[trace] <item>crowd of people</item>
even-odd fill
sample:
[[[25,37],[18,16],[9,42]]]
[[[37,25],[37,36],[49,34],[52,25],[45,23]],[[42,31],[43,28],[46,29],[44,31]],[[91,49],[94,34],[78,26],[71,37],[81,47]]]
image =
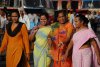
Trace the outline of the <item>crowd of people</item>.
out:
[[[100,43],[97,36],[95,34],[95,30],[96,29],[92,28],[91,23],[94,23],[93,19],[99,18],[100,14],[94,16],[90,16],[93,14],[81,14],[72,12],[66,12],[65,10],[61,10],[55,11],[55,16],[50,17],[48,13],[44,12],[41,12],[39,15],[35,14],[30,14],[32,13],[26,14],[24,10],[16,11],[12,12],[11,14],[7,14],[1,10],[0,13],[0,29],[5,32],[3,38],[2,43],[0,42],[1,47],[0,48],[0,54],[6,50],[6,67],[30,67],[29,60],[31,59],[30,56],[30,49],[33,48],[32,51],[33,51],[34,67],[92,67],[90,66],[96,67],[100,67]],[[90,18],[90,17],[94,17],[95,18]]]

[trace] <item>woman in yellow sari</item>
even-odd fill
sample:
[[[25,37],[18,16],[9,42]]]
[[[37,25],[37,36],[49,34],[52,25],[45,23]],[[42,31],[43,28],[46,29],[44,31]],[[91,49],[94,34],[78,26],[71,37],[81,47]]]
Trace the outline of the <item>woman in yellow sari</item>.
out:
[[[47,23],[48,18],[47,14],[43,13],[45,14],[41,14],[40,19],[40,25],[36,27],[35,26],[33,32],[29,37],[30,41],[31,40],[35,38],[34,47],[34,52],[33,50],[34,56],[34,67],[49,67],[50,63],[50,57],[48,55],[48,34],[50,33],[51,29],[51,27],[46,25]]]

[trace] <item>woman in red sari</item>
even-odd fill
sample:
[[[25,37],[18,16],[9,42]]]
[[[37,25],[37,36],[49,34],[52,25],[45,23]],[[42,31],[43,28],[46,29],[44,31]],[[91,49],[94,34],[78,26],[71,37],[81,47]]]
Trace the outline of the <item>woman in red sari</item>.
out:
[[[58,13],[57,16],[57,20],[58,22],[52,25],[52,28],[53,30],[51,34],[52,39],[51,37],[52,43],[52,50],[51,48],[50,53],[54,61],[53,66],[54,67],[71,67],[72,65],[71,60],[71,56],[70,54],[69,58],[64,61],[62,59],[63,54],[64,56],[65,51],[67,48],[67,44],[68,44],[73,33],[74,28],[72,24],[70,22],[66,22],[65,15],[63,10],[61,10],[56,13]]]

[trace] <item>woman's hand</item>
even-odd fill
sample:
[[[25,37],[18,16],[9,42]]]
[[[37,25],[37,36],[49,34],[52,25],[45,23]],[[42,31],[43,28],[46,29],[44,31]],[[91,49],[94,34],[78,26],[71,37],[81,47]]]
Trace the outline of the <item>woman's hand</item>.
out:
[[[40,27],[36,26],[33,28],[35,30],[39,28]]]
[[[28,53],[26,53],[26,57],[29,62],[30,59],[30,54]]]
[[[61,56],[63,57],[61,58],[63,62],[64,61],[67,59],[67,55],[66,54]]]
[[[62,56],[62,61],[65,61],[66,60],[68,56],[68,52],[67,52],[63,55]]]
[[[100,66],[100,57],[99,58],[98,56],[97,61]]]
[[[32,34],[35,34],[38,30],[39,29],[35,29]]]
[[[63,42],[61,42],[58,44],[58,48],[62,46],[63,44]]]
[[[39,26],[35,26],[31,31],[30,34],[36,33],[39,28],[37,27]]]

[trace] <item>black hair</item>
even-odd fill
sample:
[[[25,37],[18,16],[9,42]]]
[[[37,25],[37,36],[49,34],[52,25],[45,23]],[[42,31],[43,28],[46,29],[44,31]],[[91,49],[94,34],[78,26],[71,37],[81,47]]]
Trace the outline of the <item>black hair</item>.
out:
[[[48,13],[44,12],[46,13],[42,13],[41,12],[40,17],[42,16],[46,16],[46,17],[48,21],[49,17]]]
[[[80,14],[77,14],[76,17],[79,17],[79,20],[84,22],[82,23],[85,24],[87,25],[89,22],[88,17],[87,19],[84,15]]]
[[[7,15],[7,11],[8,11],[6,6],[5,8],[4,6],[4,10],[3,10]]]
[[[48,19],[49,21],[49,16],[47,12],[43,12],[40,14],[40,18],[41,16],[45,16],[47,20],[46,26],[47,25],[49,24]]]
[[[65,14],[64,15],[65,18],[66,16],[66,10],[59,10],[55,11],[54,15],[55,21],[57,21],[58,15],[61,13]]]
[[[15,13],[16,13],[18,17],[18,20],[20,16],[19,11],[15,10],[17,11],[14,11],[10,14]]]

